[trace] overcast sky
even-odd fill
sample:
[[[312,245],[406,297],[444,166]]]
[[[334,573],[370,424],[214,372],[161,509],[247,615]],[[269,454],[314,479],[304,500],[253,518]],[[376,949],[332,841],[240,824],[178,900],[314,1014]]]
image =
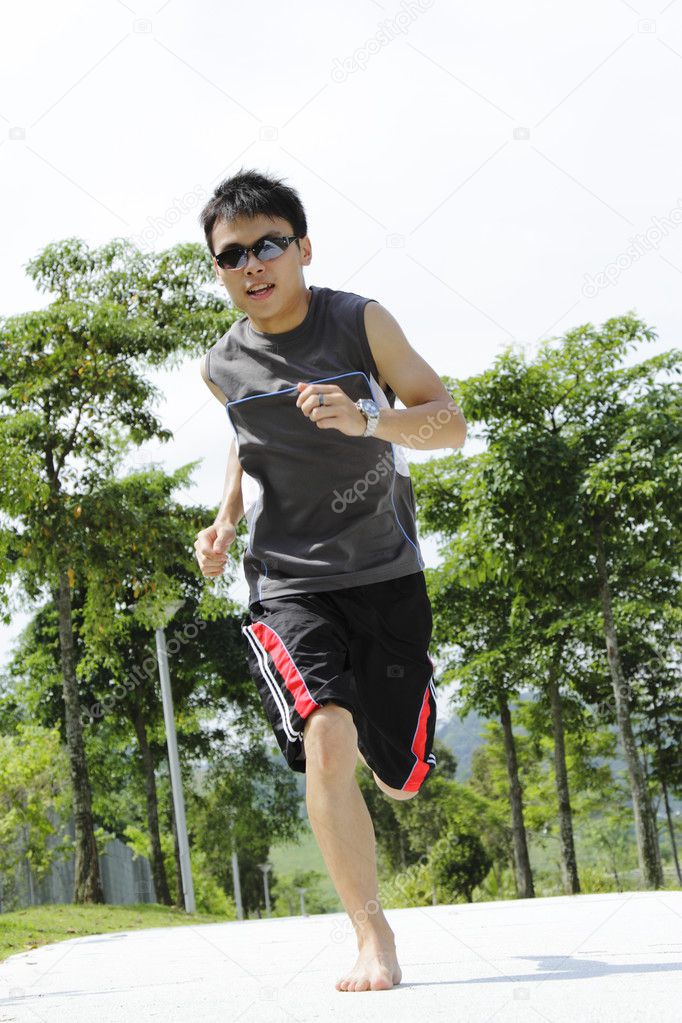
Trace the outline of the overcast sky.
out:
[[[154,251],[203,238],[196,215],[219,181],[243,167],[276,173],[299,191],[307,212],[314,257],[305,282],[364,294],[379,301],[397,317],[412,344],[440,374],[464,377],[484,370],[505,346],[515,341],[533,351],[539,339],[634,309],[660,336],[641,356],[679,345],[682,259],[682,196],[679,100],[682,87],[682,2],[609,0],[567,3],[340,0],[286,4],[265,0],[255,4],[81,2],[62,2],[6,6],[1,34],[0,166],[3,180],[0,315],[43,307],[50,298],[36,293],[22,266],[47,243],[76,235],[95,247],[121,234]],[[140,453],[171,468],[203,457],[185,498],[217,509],[222,490],[227,439],[225,412],[201,382],[195,361],[155,378],[163,392],[162,417],[175,439]],[[1,662],[27,616],[0,630]],[[436,564],[435,545],[423,539],[427,564]]]

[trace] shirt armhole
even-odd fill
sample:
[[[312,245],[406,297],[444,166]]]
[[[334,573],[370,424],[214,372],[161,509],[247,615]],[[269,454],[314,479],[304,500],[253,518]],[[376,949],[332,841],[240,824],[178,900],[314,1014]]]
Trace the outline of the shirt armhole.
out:
[[[204,365],[207,377],[211,382],[215,384],[215,381],[212,379],[210,371],[210,350],[206,353]]]
[[[368,303],[376,300],[370,298],[361,300],[358,304],[357,309],[357,328],[363,350],[372,374],[379,388],[380,373],[376,364],[369,342],[365,326],[364,317],[364,312],[365,308]],[[395,395],[390,385],[386,382],[385,388],[382,389],[390,405],[393,406],[395,401]]]
[[[363,351],[372,375],[378,384],[380,374],[375,362],[368,339],[364,319],[364,312],[365,308],[368,303],[377,300],[371,299],[362,299],[357,305],[357,329]]]

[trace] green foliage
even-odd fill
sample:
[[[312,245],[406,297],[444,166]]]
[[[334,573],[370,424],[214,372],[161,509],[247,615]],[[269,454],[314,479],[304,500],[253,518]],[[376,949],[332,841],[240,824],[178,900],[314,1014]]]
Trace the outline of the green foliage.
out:
[[[325,877],[317,870],[301,870],[291,874],[276,874],[272,879],[270,889],[273,916],[292,916],[300,914],[300,897],[299,888],[304,888],[304,902],[306,914],[311,915],[338,911],[337,899],[331,898],[324,890]]]
[[[56,729],[46,729],[34,724],[17,722],[15,735],[0,734],[0,873],[9,876],[18,863],[24,859],[28,860],[37,879],[43,877],[53,861],[68,851],[68,842],[48,845],[48,838],[57,833],[59,824],[71,810],[68,763]],[[9,894],[6,889],[3,896],[6,902]]]
[[[233,897],[226,892],[212,872],[206,854],[200,849],[193,849],[190,854],[192,877],[196,908],[196,912],[223,916],[228,920],[237,920],[237,915],[236,905]]]
[[[463,894],[468,902],[472,902],[472,891],[483,882],[492,866],[492,857],[487,853],[479,836],[472,831],[459,831],[453,826],[439,840],[430,851],[428,861],[433,880],[438,890],[445,894],[443,901],[452,901]]]
[[[200,791],[191,791],[188,806],[193,845],[205,854],[207,867],[220,882],[225,890],[233,895],[231,856],[233,844],[238,856],[242,901],[246,912],[265,909],[262,874],[257,864],[266,862],[271,846],[278,842],[293,840],[301,834],[304,826],[299,813],[299,799],[294,777],[285,765],[268,757],[264,744],[251,739],[249,744],[216,755],[201,783]]]

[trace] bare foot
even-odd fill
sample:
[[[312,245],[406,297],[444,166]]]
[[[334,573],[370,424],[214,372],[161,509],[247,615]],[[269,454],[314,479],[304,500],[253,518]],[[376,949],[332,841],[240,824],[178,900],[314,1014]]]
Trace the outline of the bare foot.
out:
[[[340,991],[386,990],[401,982],[402,972],[397,959],[393,933],[390,929],[386,936],[369,935],[359,946],[359,954],[353,969],[337,981],[335,988]]]

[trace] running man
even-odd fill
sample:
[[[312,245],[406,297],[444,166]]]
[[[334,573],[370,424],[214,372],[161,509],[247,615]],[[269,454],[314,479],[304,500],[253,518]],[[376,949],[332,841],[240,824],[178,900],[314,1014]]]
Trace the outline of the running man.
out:
[[[222,574],[239,519],[245,514],[250,536],[242,567],[249,589],[249,612],[242,624],[248,666],[287,766],[305,775],[308,817],[335,887],[356,932],[359,956],[353,968],[335,983],[343,991],[386,990],[401,981],[394,934],[378,901],[374,826],[354,774],[358,758],[372,773],[378,788],[394,799],[413,798],[437,765],[432,749],[437,713],[432,663],[428,651],[433,623],[416,528],[414,497],[403,446],[424,449],[460,448],[466,439],[466,422],[437,374],[410,345],[395,318],[377,301],[349,292],[305,284],[303,270],[313,259],[304,208],[296,191],[273,177],[244,169],[219,185],[199,216],[218,278],[235,306],[244,313],[210,349],[201,363],[202,379],[226,409],[230,440],[223,500],[214,523],[198,533],[194,547],[204,577]],[[407,407],[394,409],[396,396]]]

